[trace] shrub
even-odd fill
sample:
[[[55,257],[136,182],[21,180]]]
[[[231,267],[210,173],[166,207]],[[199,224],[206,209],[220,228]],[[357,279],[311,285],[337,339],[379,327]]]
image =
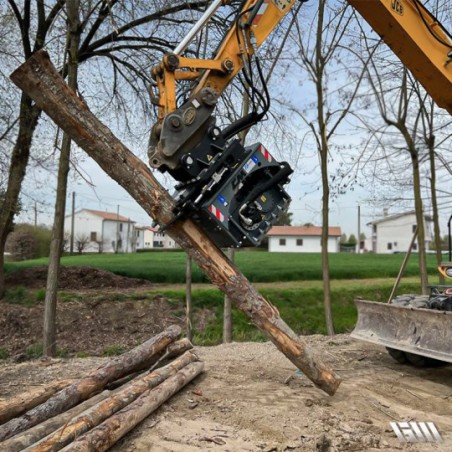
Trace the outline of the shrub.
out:
[[[15,226],[14,231],[10,234],[9,234],[6,246],[6,250],[11,253],[12,260],[19,261],[36,258],[46,257],[50,254],[51,230],[43,226],[35,226],[27,224],[20,224]]]
[[[29,345],[25,351],[25,355],[27,359],[31,360],[33,359],[37,359],[43,356],[43,346],[42,342],[39,342]]]
[[[36,258],[37,241],[35,236],[33,232],[28,230],[14,230],[8,237],[8,248],[11,254],[12,260],[17,261],[21,261]]]
[[[18,286],[18,287],[11,289],[6,290],[5,295],[5,301],[10,304],[16,304],[29,306],[34,304],[34,299],[30,295],[28,291],[22,286]]]

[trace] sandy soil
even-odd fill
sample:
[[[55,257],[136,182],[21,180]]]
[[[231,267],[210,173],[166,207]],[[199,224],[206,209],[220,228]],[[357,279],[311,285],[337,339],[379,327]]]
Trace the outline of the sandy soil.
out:
[[[318,390],[270,343],[236,343],[211,347],[197,347],[196,352],[206,365],[204,373],[114,446],[113,451],[178,451],[185,452],[206,450],[231,451],[369,451],[377,450],[452,451],[452,366],[432,369],[417,369],[393,362],[383,348],[353,340],[344,334],[332,339],[321,336],[310,336],[305,339],[320,351],[325,361],[334,367],[344,380],[336,395],[331,397]],[[0,365],[0,397],[10,397],[24,388],[59,379],[80,377],[90,369],[104,362],[105,358],[87,358],[75,360],[35,361],[20,364],[4,363]],[[444,439],[441,444],[402,444],[390,428],[390,421],[433,421]]]

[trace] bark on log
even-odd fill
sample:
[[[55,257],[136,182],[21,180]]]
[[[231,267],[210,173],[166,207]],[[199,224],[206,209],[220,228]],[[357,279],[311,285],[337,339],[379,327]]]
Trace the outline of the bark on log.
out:
[[[0,402],[0,424],[6,423],[8,421],[23,414],[27,411],[39,405],[47,400],[58,391],[71,384],[74,380],[64,380],[47,384],[25,393],[23,393],[11,399]]]
[[[37,425],[20,434],[0,443],[0,451],[17,452],[22,451],[53,432],[64,425],[74,417],[85,411],[111,395],[112,391],[104,391],[89,399],[69,410],[63,413]]]
[[[204,366],[204,362],[195,362],[188,365],[166,380],[154,389],[147,391],[135,401],[117,413],[64,448],[62,451],[71,452],[89,451],[98,452],[105,451],[142,421],[173,395],[187,384],[203,371]]]
[[[86,411],[77,416],[42,440],[28,448],[26,452],[54,452],[61,449],[75,439],[94,427],[98,425],[111,416],[134,401],[145,392],[156,387],[168,378],[176,373],[181,369],[189,364],[198,360],[197,356],[190,352],[187,352],[166,366],[156,370],[143,376],[140,376],[128,384],[121,390],[107,399],[102,401]]]
[[[151,370],[161,366],[161,365],[169,360],[179,356],[185,352],[193,348],[193,344],[186,338],[183,338],[168,345],[166,349],[157,354],[150,360],[146,362],[141,366],[139,371],[117,380],[105,386],[105,389],[113,390],[121,386],[130,381],[139,375],[144,373],[144,369],[149,369]]]
[[[111,131],[95,117],[84,102],[74,92],[69,89],[52,64],[46,52],[41,51],[36,53],[12,74],[11,78],[15,84],[30,96],[54,121],[63,130],[100,165],[105,172],[129,192],[146,212],[159,223],[167,225],[174,219],[173,211],[174,203],[172,198],[153,176],[149,168],[115,137]],[[276,308],[263,298],[244,276],[207,237],[193,221],[188,220],[173,222],[167,229],[170,236],[188,253],[214,284],[230,298],[237,308],[244,312],[257,327],[317,386],[332,396],[340,385],[340,378],[329,368],[325,366],[313,350],[288,327],[280,317]]]
[[[3,441],[48,419],[73,407],[81,401],[90,397],[95,393],[104,388],[106,384],[134,371],[144,361],[149,360],[152,356],[165,348],[179,336],[181,329],[177,326],[171,326],[164,331],[137,347],[108,362],[78,381],[60,391],[44,403],[34,408],[21,417],[11,420],[0,427],[0,441]]]

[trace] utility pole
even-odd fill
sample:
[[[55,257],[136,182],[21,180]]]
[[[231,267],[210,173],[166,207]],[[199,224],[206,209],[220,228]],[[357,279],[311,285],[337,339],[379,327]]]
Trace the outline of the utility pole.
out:
[[[71,227],[70,246],[70,255],[73,255],[74,247],[74,240],[75,220],[75,197],[76,195],[74,190],[72,193],[72,206],[71,223]]]
[[[119,235],[119,203],[117,206],[117,225],[116,230],[117,228],[116,235],[116,239],[115,248],[114,252],[117,253],[119,252],[119,240],[120,236]]]
[[[361,214],[360,213],[360,205],[358,205],[358,237],[357,244],[358,248],[357,249],[357,253],[360,254],[361,252],[361,248],[360,243],[361,245],[361,241],[360,234],[361,236],[360,218]]]
[[[126,248],[126,253],[130,252],[129,251],[129,247],[130,233],[130,218],[128,218],[127,229],[127,236],[126,241],[127,239]]]

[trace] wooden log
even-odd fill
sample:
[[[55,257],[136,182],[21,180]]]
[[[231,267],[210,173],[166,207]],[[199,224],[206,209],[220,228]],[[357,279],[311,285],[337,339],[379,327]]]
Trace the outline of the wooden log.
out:
[[[105,389],[113,390],[125,384],[144,372],[143,369],[154,369],[158,367],[168,360],[179,356],[185,352],[193,348],[193,344],[186,338],[183,338],[168,345],[166,349],[157,354],[150,360],[144,363],[143,366],[140,366],[140,371],[134,373],[121,378],[105,386]]]
[[[237,308],[244,312],[257,327],[317,386],[329,394],[334,394],[340,383],[340,377],[324,364],[319,357],[306,343],[295,334],[281,318],[276,308],[261,296],[243,275],[208,238],[202,230],[190,219],[171,223],[174,219],[174,201],[165,189],[160,185],[147,166],[116,138],[110,130],[95,117],[84,102],[67,86],[52,64],[46,52],[42,51],[36,53],[11,75],[13,82],[35,101],[54,121],[62,129],[101,166],[101,168],[125,189],[151,217],[161,224],[168,225],[167,230],[170,236],[188,253],[214,284],[230,298]]]
[[[44,402],[61,389],[71,384],[74,380],[62,380],[39,386],[39,387],[27,392],[18,395],[11,399],[5,400],[0,402],[0,425],[10,420],[21,415],[27,411]]]
[[[106,384],[134,371],[144,361],[148,360],[155,354],[166,348],[169,343],[174,341],[179,335],[181,331],[180,327],[174,325],[144,343],[108,362],[78,381],[60,391],[45,402],[29,411],[22,416],[11,420],[0,427],[0,441],[3,441],[33,426],[69,409],[104,388]]]
[[[34,444],[64,425],[74,417],[105,399],[111,395],[112,391],[106,390],[83,402],[69,410],[43,422],[5,441],[0,443],[0,451],[17,452],[21,451]]]
[[[197,356],[190,352],[187,352],[166,366],[156,370],[143,376],[139,376],[114,395],[100,402],[71,420],[63,426],[49,435],[45,438],[27,449],[27,452],[53,452],[59,450],[81,435],[99,424],[135,400],[145,392],[156,387],[169,377],[175,374],[181,369],[187,365],[198,360]]]
[[[61,450],[67,452],[69,451],[74,452],[89,451],[98,452],[105,451],[131,430],[171,397],[203,371],[204,366],[204,362],[194,362],[181,369],[174,375],[166,380],[154,389],[147,391],[136,400],[126,407],[109,418],[101,424],[80,437],[72,443]]]

